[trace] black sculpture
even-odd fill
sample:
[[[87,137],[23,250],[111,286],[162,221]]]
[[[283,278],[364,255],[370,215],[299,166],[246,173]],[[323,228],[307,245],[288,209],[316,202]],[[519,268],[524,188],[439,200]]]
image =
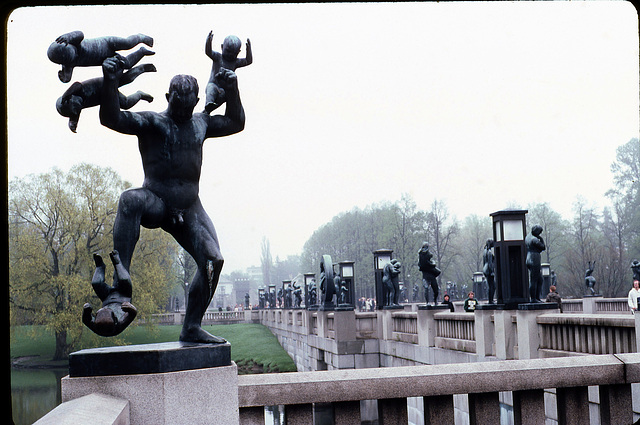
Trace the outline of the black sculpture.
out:
[[[295,308],[299,308],[301,307],[302,299],[302,289],[295,281],[293,284],[294,306]]]
[[[118,132],[137,136],[145,177],[142,187],[128,190],[121,194],[113,230],[114,247],[119,253],[124,267],[128,270],[139,235],[141,225],[149,228],[161,228],[171,234],[176,240],[194,259],[197,265],[197,271],[189,289],[189,296],[184,323],[179,339],[188,342],[225,343],[224,339],[212,335],[201,328],[201,321],[217,287],[223,263],[215,230],[199,199],[199,181],[202,162],[202,147],[205,139],[230,135],[243,130],[245,118],[239,95],[236,75],[231,71],[222,69],[216,77],[226,93],[226,115],[211,116],[193,111],[198,101],[198,85],[195,78],[187,75],[177,75],[171,81],[167,95],[168,107],[162,113],[120,111],[118,90],[125,65],[114,56],[105,60],[102,65],[104,77],[102,102],[100,106],[100,120],[103,125]]]
[[[317,286],[315,280],[316,279],[311,279],[311,280],[308,285],[309,306],[317,306],[318,299],[317,294]]]
[[[263,290],[260,290],[259,293],[258,297],[259,299],[259,307],[260,309],[264,309],[266,305],[266,298],[265,294]]]
[[[330,255],[323,255],[320,264],[320,282],[321,302],[323,307],[327,308],[331,308],[334,306],[333,302],[333,298],[336,292],[334,280],[332,259]]]
[[[277,293],[277,302],[279,307],[282,308],[284,307],[284,292],[282,287],[279,287]]]
[[[245,308],[249,308],[250,306],[250,297],[248,293],[246,293],[244,298],[244,302]]]
[[[530,278],[529,292],[531,302],[536,303],[542,302],[539,298],[543,284],[543,280],[541,270],[541,255],[540,253],[546,249],[545,244],[541,235],[543,228],[538,225],[534,225],[530,233],[525,238],[525,245],[527,250],[526,265],[529,270]]]
[[[119,334],[133,321],[137,314],[137,309],[131,304],[132,288],[129,272],[123,267],[118,252],[114,250],[109,254],[115,269],[114,276],[114,286],[109,286],[105,281],[105,271],[106,267],[101,256],[94,254],[94,260],[96,267],[92,281],[92,286],[97,296],[103,301],[102,306],[97,312],[95,318],[92,315],[92,308],[90,303],[85,303],[83,307],[83,314],[82,319],[84,324],[95,333],[102,336],[113,336]]]
[[[441,273],[432,257],[434,257],[429,250],[429,244],[425,241],[418,253],[419,260],[418,263],[419,269],[422,273],[423,285],[424,288],[425,302],[429,304],[428,295],[428,290],[427,285],[430,285],[434,296],[433,300],[434,306],[437,302],[439,291],[437,279],[436,279]]]
[[[595,288],[596,280],[594,276],[592,276],[594,269],[595,265],[595,261],[591,262],[590,260],[588,263],[588,267],[585,272],[585,285],[587,289],[588,293],[588,295],[595,295]]]
[[[82,31],[73,31],[60,36],[48,48],[47,55],[52,62],[62,65],[62,69],[57,73],[61,82],[68,83],[71,79],[74,67],[101,66],[105,59],[115,56],[117,51],[130,49],[141,43],[153,47],[153,38],[142,34],[132,35],[125,38],[113,36],[108,36],[90,39],[85,39]],[[142,46],[139,50],[127,56],[124,68],[130,70],[143,56],[156,54]]]
[[[104,77],[98,77],[81,82],[74,82],[69,88],[56,102],[56,108],[59,114],[70,119],[68,125],[71,131],[75,133],[77,128],[80,114],[83,109],[91,107],[98,106],[101,102]],[[128,97],[118,91],[119,104],[121,109],[128,110],[141,100],[149,102],[153,101],[153,96],[142,91],[138,91]],[[122,77],[119,82],[119,87],[128,84],[144,72],[156,72],[155,66],[151,64],[143,64],[145,65],[136,66],[123,73]],[[124,63],[128,60],[118,55],[118,58]]]
[[[340,284],[340,295],[339,300],[340,298],[339,304],[343,306],[348,305],[349,305],[349,289],[345,280],[342,280]]]
[[[274,309],[276,308],[276,294],[275,289],[274,289],[269,292],[269,308]]]
[[[246,47],[246,58],[237,58],[241,48],[241,43],[238,37],[231,35],[225,38],[221,48],[221,53],[213,51],[212,46],[213,34],[212,30],[208,36],[205,45],[205,53],[213,62],[209,80],[205,89],[206,99],[204,113],[209,114],[225,102],[225,91],[219,82],[217,76],[221,69],[226,69],[234,72],[238,68],[252,64],[252,53],[250,40],[247,38]]]
[[[631,266],[632,271],[633,275],[633,278],[634,282],[636,280],[640,281],[640,261],[636,259],[632,261]]]
[[[384,306],[395,306],[399,305],[398,300],[400,294],[399,281],[399,277],[401,264],[397,259],[393,259],[383,267],[383,275],[382,280],[384,291]]]
[[[419,287],[418,285],[414,283],[412,291],[412,302],[417,302],[419,297]]]
[[[494,241],[490,237],[486,242],[483,253],[483,274],[486,280],[488,288],[488,304],[494,304],[493,298],[495,293],[495,258],[492,249],[494,245]]]

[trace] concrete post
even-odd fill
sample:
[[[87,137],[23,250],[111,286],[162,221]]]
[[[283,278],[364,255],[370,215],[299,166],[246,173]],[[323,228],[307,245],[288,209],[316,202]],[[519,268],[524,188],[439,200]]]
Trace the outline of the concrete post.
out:
[[[636,313],[634,314],[635,322],[635,330],[636,348],[636,352],[640,352],[640,313]]]
[[[317,316],[317,336],[321,338],[328,338],[328,333],[327,329],[326,322],[328,311],[322,311],[318,310],[317,312],[316,310]]]
[[[602,299],[602,295],[597,295],[593,296],[583,296],[582,302],[583,304],[583,314],[596,314],[597,312],[596,301]]]
[[[494,326],[491,319],[496,310],[486,309],[476,309],[474,313],[475,315],[475,319],[474,328],[476,340],[476,351],[479,361],[482,361],[485,357],[494,355],[493,350],[493,346],[495,338]]]
[[[515,312],[512,310],[496,310],[494,314],[495,334],[496,354],[496,358],[500,360],[511,360],[515,358],[514,352],[514,348],[516,340],[515,333],[515,327],[513,323],[512,318]]]
[[[447,306],[442,306],[442,308],[438,308],[433,306],[419,306],[417,312],[418,341],[418,345],[422,346],[431,347],[435,347],[436,328],[434,316],[435,314],[444,310],[448,310]]]
[[[336,310],[334,313],[334,326],[335,338],[336,342],[343,341],[351,341],[356,340],[356,327],[355,310],[340,311]]]
[[[539,357],[538,352],[540,344],[540,335],[537,322],[537,318],[540,314],[549,313],[559,313],[560,311],[556,304],[552,303],[544,303],[540,304],[522,304],[516,314],[518,342],[518,359],[531,359]]]
[[[184,423],[211,423],[214,417],[216,423],[234,424],[239,422],[238,386],[237,366],[233,362],[232,365],[174,372],[131,375],[76,377],[63,377],[61,383],[62,403],[95,393],[130,401],[130,425]]]
[[[378,329],[378,334],[382,340],[391,340],[393,331],[393,324],[392,313],[399,310],[391,310],[383,309],[377,311],[378,315],[378,321],[377,319]]]

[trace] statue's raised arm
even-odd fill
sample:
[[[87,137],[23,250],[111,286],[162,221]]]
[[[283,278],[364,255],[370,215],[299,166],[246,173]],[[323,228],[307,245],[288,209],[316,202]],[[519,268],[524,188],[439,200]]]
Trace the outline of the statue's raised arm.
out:
[[[240,132],[244,129],[245,121],[245,116],[244,109],[241,102],[238,88],[237,77],[234,72],[223,68],[216,76],[217,80],[226,93],[226,108],[225,115],[215,115],[210,117],[206,138],[224,136]]]
[[[101,124],[115,131],[126,134],[138,134],[147,123],[145,115],[141,113],[135,113],[121,110],[120,99],[118,89],[121,83],[126,65],[123,56],[117,55],[112,57],[105,59],[102,66],[104,78],[102,88],[102,92],[99,115]]]

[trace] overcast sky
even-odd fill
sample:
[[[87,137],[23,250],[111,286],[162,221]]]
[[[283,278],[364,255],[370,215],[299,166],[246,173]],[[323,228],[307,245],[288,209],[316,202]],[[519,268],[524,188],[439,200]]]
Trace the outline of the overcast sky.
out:
[[[117,133],[99,125],[97,108],[83,110],[76,135],[67,128],[67,119],[57,114],[54,101],[70,86],[57,80],[59,66],[47,60],[46,49],[60,34],[81,29],[87,38],[143,33],[154,37],[154,54],[140,63],[153,63],[159,72],[144,74],[120,90],[127,95],[141,89],[156,97],[152,103],[141,102],[131,110],[164,111],[169,80],[178,73],[195,75],[200,84],[200,112],[211,65],[203,50],[208,32],[214,30],[214,49],[218,51],[225,36],[233,34],[252,43],[254,63],[237,71],[241,96],[246,112],[246,127],[242,133],[205,142],[200,197],[217,230],[225,263],[225,273],[260,263],[260,241],[264,235],[270,240],[273,258],[299,254],[313,231],[340,213],[384,201],[394,202],[408,192],[422,209],[428,209],[434,199],[442,200],[459,220],[474,213],[484,217],[507,206],[546,202],[568,219],[578,195],[597,208],[607,205],[603,193],[613,185],[610,170],[618,146],[638,136],[639,87],[637,14],[631,4],[624,2],[518,2],[334,4],[294,4],[175,6],[94,6],[22,8],[8,17],[8,170],[10,179],[85,162],[111,167],[136,187],[142,183],[143,175],[136,137]],[[76,68],[71,82],[102,76],[100,67]]]

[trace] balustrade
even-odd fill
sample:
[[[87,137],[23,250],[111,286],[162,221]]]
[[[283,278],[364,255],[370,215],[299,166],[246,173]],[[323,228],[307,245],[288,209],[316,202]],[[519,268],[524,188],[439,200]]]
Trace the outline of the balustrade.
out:
[[[586,356],[572,358],[539,359],[457,364],[451,364],[444,368],[432,365],[332,371],[302,372],[238,376],[238,391],[241,424],[264,424],[264,406],[283,405],[287,423],[311,423],[314,406],[329,402],[333,410],[334,424],[360,423],[360,400],[377,400],[379,424],[393,424],[407,423],[407,397],[423,397],[425,423],[454,424],[454,394],[467,396],[470,423],[500,423],[499,392],[512,392],[514,424],[544,424],[545,412],[544,389],[555,389],[558,423],[632,423],[631,383],[640,382],[640,354]],[[600,407],[591,413],[587,397],[587,387],[599,385]],[[597,412],[598,418],[589,418]]]

